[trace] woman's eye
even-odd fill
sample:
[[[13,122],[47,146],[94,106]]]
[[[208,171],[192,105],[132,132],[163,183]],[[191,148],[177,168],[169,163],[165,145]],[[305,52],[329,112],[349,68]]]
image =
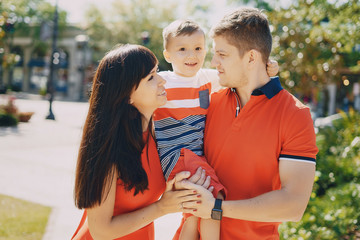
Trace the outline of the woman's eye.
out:
[[[154,78],[153,74],[149,79],[148,81],[150,81]]]

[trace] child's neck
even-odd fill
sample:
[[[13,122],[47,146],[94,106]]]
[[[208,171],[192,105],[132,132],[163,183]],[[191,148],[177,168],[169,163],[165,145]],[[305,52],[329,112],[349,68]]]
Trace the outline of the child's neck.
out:
[[[188,78],[195,77],[197,73],[197,72],[194,74],[190,76],[180,73],[179,72],[173,71],[176,75],[181,77]]]

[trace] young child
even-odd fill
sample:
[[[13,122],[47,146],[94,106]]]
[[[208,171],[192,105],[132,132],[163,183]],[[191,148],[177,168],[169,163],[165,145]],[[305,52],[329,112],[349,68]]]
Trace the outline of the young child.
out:
[[[166,61],[172,64],[173,71],[160,72],[160,75],[167,81],[165,85],[168,100],[165,105],[156,110],[154,117],[155,125],[155,131],[162,168],[166,180],[172,179],[176,173],[186,170],[194,174],[198,168],[200,166],[206,174],[211,177],[211,184],[214,197],[221,198],[226,197],[226,190],[217,177],[213,169],[208,165],[206,160],[203,156],[203,136],[207,111],[210,103],[211,94],[221,89],[218,78],[217,71],[210,69],[202,69],[206,54],[205,43],[205,34],[198,24],[190,20],[176,20],[163,30],[164,51],[163,53]],[[190,215],[186,215],[183,219],[184,223],[182,230],[175,235],[174,239],[199,239],[198,226],[198,222],[201,222],[199,227],[201,239],[205,240],[210,239],[219,239],[220,233],[220,221],[209,219],[202,219],[198,221],[197,217]],[[277,62],[268,65],[268,73],[272,76],[278,72],[278,67]]]

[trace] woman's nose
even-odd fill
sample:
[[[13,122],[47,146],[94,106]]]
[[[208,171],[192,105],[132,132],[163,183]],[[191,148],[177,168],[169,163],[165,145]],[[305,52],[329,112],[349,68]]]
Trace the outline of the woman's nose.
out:
[[[158,74],[157,73],[158,79],[158,83],[160,86],[165,84],[166,82],[167,81],[163,78]]]

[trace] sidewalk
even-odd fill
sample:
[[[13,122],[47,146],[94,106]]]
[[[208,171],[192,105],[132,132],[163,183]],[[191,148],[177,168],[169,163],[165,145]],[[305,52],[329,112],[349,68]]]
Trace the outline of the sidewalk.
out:
[[[53,102],[53,112],[57,121],[45,120],[49,106],[48,101],[37,99],[18,99],[14,102],[20,111],[31,111],[35,112],[29,123],[21,123],[15,128],[0,128],[0,193],[52,207],[52,211],[43,240],[59,240],[70,239],[80,220],[82,212],[74,207],[73,196],[74,177],[77,153],[79,147],[82,131],[88,108],[88,103],[57,101]],[[165,216],[155,221],[155,234],[157,240],[166,240],[171,239],[180,222],[181,214],[177,213]]]

